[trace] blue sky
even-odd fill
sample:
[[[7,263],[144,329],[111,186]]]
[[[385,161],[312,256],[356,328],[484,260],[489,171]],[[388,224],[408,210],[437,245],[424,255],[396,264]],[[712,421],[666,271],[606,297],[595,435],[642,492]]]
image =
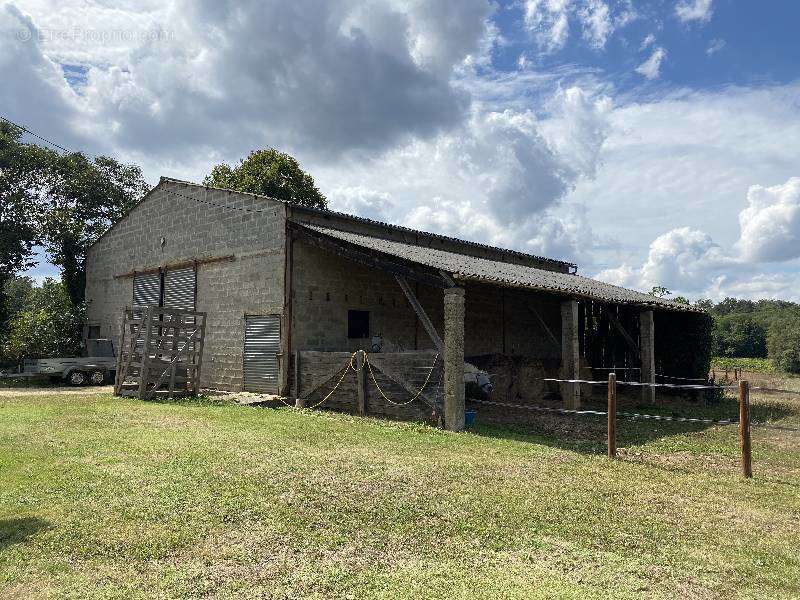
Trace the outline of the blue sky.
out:
[[[800,3],[788,1],[704,0],[522,0],[500,3],[483,0],[257,1],[131,0],[117,4],[79,0],[14,0],[0,7],[0,76],[17,84],[0,88],[0,113],[64,145],[139,163],[153,184],[161,174],[198,181],[219,161],[235,162],[253,149],[271,145],[294,154],[313,175],[334,209],[578,262],[581,273],[640,289],[662,284],[691,298],[734,296],[800,298],[800,47],[796,33]],[[38,276],[55,272],[44,260],[32,273]]]

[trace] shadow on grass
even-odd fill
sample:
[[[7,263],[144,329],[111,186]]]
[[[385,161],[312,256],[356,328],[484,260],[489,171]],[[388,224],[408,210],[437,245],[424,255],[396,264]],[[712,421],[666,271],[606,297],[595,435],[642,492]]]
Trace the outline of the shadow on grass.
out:
[[[0,551],[15,544],[23,542],[40,531],[50,528],[50,523],[37,517],[25,517],[23,518],[0,519]]]
[[[469,429],[472,433],[488,437],[534,443],[587,454],[602,454],[606,453],[607,433],[607,415],[581,414],[562,414],[507,407],[498,407],[468,402],[468,407],[478,409],[477,425]],[[729,427],[735,430],[737,424],[723,425],[712,423],[686,422],[626,417],[620,414],[617,419],[617,443],[619,447],[642,445],[665,438],[701,432],[713,427]],[[634,413],[677,418],[696,418],[714,421],[738,420],[738,400],[728,397],[705,404],[684,402],[664,405],[628,404],[618,408],[619,413]],[[772,422],[793,417],[800,418],[800,406],[778,401],[752,403],[751,408],[753,422]],[[606,407],[595,400],[582,405],[583,410],[605,411]]]

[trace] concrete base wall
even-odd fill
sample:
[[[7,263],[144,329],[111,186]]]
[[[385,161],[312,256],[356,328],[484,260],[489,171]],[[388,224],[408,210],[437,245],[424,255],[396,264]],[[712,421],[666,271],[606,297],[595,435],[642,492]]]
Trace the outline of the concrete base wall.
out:
[[[242,361],[245,314],[282,314],[284,301],[284,205],[242,194],[214,191],[165,181],[92,247],[87,258],[87,322],[100,326],[101,335],[111,337],[117,346],[123,308],[132,304],[133,277],[117,277],[135,270],[142,271],[181,262],[233,255],[234,259],[197,265],[197,310],[208,312],[201,386],[240,391],[242,384]],[[261,212],[246,212],[240,209],[256,209]],[[182,195],[168,194],[170,190]]]

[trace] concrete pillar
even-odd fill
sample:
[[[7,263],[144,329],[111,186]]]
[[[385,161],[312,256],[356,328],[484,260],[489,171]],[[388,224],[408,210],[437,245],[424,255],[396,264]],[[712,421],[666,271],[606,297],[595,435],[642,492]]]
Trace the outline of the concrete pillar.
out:
[[[561,302],[561,316],[562,326],[561,345],[562,349],[561,358],[561,379],[580,379],[579,333],[578,314],[578,302],[573,300]],[[572,410],[580,410],[580,384],[561,383],[561,393],[564,404],[564,408]]]
[[[655,356],[654,343],[655,339],[654,326],[654,315],[653,311],[644,311],[640,313],[640,350],[641,372],[641,382],[646,383],[655,383]],[[642,387],[642,401],[645,403],[654,404],[656,397],[656,390],[652,387]]]
[[[464,429],[465,419],[464,354],[464,328],[465,308],[464,289],[459,287],[445,289],[444,294],[444,415],[445,429],[452,431],[460,431]]]

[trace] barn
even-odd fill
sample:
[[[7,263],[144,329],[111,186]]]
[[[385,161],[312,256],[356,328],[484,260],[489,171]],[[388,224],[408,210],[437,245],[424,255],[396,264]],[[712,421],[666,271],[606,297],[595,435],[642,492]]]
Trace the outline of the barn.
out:
[[[674,350],[690,348],[707,317],[692,307],[582,277],[574,264],[415,230],[331,211],[307,208],[265,197],[165,178],[90,248],[87,257],[86,300],[89,337],[108,337],[118,343],[124,308],[134,305],[192,309],[207,313],[201,386],[208,388],[280,394],[313,406],[323,401],[332,408],[406,419],[442,419],[448,429],[464,428],[464,363],[493,374],[495,398],[525,403],[553,397],[567,408],[578,408],[590,389],[577,383],[547,383],[546,378],[581,379],[602,376],[614,367],[643,382],[656,382],[658,374],[698,378],[707,374],[707,355]]]

